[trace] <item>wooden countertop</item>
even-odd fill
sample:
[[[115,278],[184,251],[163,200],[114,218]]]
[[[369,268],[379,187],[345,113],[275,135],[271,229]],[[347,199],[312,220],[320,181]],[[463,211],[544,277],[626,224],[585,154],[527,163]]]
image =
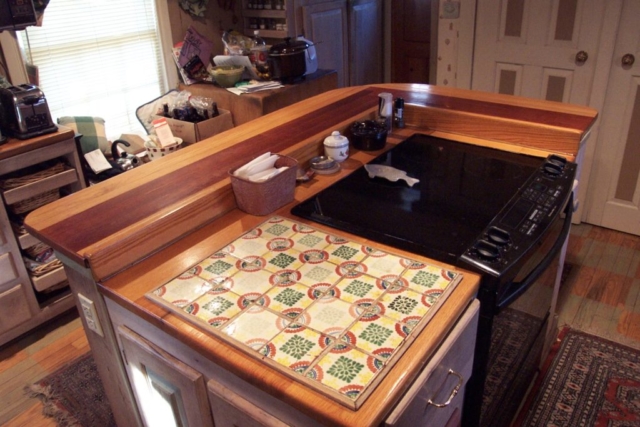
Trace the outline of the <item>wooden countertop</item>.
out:
[[[193,95],[209,97],[216,101],[218,106],[231,112],[234,124],[238,126],[253,120],[264,115],[321,93],[337,88],[337,72],[333,70],[317,70],[316,72],[306,76],[303,80],[292,84],[285,84],[284,87],[272,90],[237,95],[225,89],[210,83],[198,83],[190,85],[180,85],[180,89],[188,91]]]
[[[0,161],[20,154],[27,153],[36,149],[51,145],[64,140],[74,137],[74,132],[70,129],[65,127],[59,126],[57,131],[32,138],[24,140],[10,137],[6,142],[0,145]]]
[[[183,272],[218,249],[264,221],[265,217],[247,215],[236,209],[147,259],[114,276],[100,285],[101,292],[125,308],[196,351],[204,358],[233,373],[247,382],[268,393],[327,425],[362,427],[379,425],[404,393],[447,335],[478,291],[479,276],[450,266],[355,236],[291,216],[288,212],[296,201],[273,213],[300,222],[311,224],[316,228],[337,234],[391,252],[463,272],[463,279],[453,291],[420,334],[359,409],[354,411],[281,373],[199,328],[146,298],[146,293]],[[296,200],[316,190],[310,187],[324,188],[324,183],[316,183],[305,188],[300,186]],[[361,163],[353,161],[348,169],[358,167]]]
[[[277,111],[38,209],[27,217],[26,226],[30,232],[72,261],[89,268],[102,293],[126,308],[252,384],[326,423],[338,425],[375,425],[380,422],[434,351],[477,292],[479,277],[465,271],[463,280],[401,359],[356,413],[272,370],[186,322],[145,298],[144,294],[181,273],[216,250],[268,218],[247,215],[237,209],[227,172],[266,151],[288,154],[305,166],[310,158],[322,152],[322,140],[334,130],[345,131],[354,120],[372,117],[377,108],[379,92],[388,91],[405,99],[405,129],[395,130],[388,137],[386,149],[415,132],[427,133],[460,141],[541,156],[554,152],[574,157],[598,114],[590,108],[499,95],[423,85],[385,84],[333,90]],[[376,157],[380,152],[353,151],[337,175],[319,177],[296,187],[295,201],[274,213],[290,217],[289,208]],[[405,252],[377,243],[371,245],[400,254]],[[367,240],[340,232],[356,241]],[[330,231],[326,226],[312,225]]]
[[[388,91],[405,99],[405,129],[393,132],[390,142],[416,132],[438,132],[461,141],[543,156],[550,151],[572,156],[576,154],[597,115],[596,111],[586,107],[471,91],[425,85],[401,84],[387,84],[336,89],[287,107],[223,133],[48,205],[30,214],[25,221],[30,232],[72,260],[90,267],[95,279],[100,281],[128,267],[197,228],[234,209],[235,203],[227,174],[229,170],[266,151],[283,153],[296,158],[302,166],[312,157],[322,152],[322,141],[333,130],[345,131],[354,120],[372,116],[377,108],[379,91]],[[364,158],[374,158],[375,154],[361,152]]]

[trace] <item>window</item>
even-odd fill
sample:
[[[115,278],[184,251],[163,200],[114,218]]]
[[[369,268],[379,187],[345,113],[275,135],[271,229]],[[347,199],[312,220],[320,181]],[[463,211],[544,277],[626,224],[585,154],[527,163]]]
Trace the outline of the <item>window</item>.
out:
[[[24,52],[26,62],[37,66],[39,86],[45,94],[53,118],[64,116],[98,116],[104,118],[107,135],[112,140],[127,132],[145,132],[134,113],[137,107],[154,99],[167,91],[167,80],[162,52],[155,0],[56,0],[50,2],[45,12],[42,27],[29,27],[20,33],[19,40]]]

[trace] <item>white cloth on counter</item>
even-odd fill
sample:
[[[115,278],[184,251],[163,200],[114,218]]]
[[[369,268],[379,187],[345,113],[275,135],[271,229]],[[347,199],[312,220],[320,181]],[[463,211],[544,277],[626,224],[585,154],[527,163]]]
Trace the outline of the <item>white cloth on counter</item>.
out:
[[[280,156],[267,152],[237,169],[234,173],[235,176],[255,182],[262,182],[289,168],[286,166],[278,168],[274,166],[277,160]]]

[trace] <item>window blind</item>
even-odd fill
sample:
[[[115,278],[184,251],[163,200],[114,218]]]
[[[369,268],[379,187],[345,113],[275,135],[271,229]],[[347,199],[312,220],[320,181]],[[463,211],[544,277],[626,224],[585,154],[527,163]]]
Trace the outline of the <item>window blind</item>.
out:
[[[133,132],[144,133],[144,129],[135,116],[135,108],[156,98],[166,92],[166,79],[155,6],[155,0],[56,0],[50,2],[45,12],[42,27],[30,27],[21,32],[21,42],[28,62],[38,67],[39,85],[46,97],[53,118],[65,116],[95,116],[105,118],[105,129],[110,140],[116,139],[121,133]]]

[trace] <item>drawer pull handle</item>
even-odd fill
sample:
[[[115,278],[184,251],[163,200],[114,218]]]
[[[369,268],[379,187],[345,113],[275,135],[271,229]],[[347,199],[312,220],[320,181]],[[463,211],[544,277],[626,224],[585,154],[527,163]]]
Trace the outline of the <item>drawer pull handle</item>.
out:
[[[443,403],[436,403],[429,399],[425,408],[426,409],[430,405],[434,406],[438,408],[443,408],[449,405],[458,393],[464,381],[463,376],[451,369],[449,369],[448,373],[458,377],[458,382],[451,392],[448,399]]]

